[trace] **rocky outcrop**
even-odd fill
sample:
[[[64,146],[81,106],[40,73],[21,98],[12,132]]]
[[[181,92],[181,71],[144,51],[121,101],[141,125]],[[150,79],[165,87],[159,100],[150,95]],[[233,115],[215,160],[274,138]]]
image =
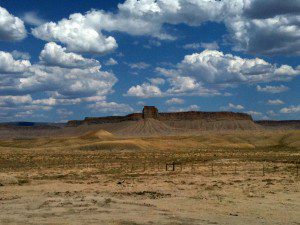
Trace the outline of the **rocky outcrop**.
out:
[[[154,119],[158,119],[159,117],[158,109],[156,107],[152,106],[146,106],[143,108],[142,115],[143,119],[150,119],[148,118]]]
[[[87,117],[83,120],[73,120],[68,122],[68,126],[77,126],[85,124],[89,125],[94,124],[117,123],[127,121],[138,121],[144,119],[155,119],[161,121],[173,121],[196,120],[216,121],[221,120],[242,120],[253,121],[251,116],[247,114],[243,113],[227,112],[203,112],[197,111],[181,112],[159,113],[157,108],[153,106],[145,106],[142,113],[137,113],[131,114],[124,116],[97,117]]]

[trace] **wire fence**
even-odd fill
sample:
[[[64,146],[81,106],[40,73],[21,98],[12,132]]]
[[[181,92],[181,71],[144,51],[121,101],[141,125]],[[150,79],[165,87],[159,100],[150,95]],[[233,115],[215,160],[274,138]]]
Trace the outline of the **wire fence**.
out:
[[[91,164],[85,165],[88,167],[98,168],[99,173],[111,174],[120,173],[128,174],[157,173],[188,173],[201,174],[205,176],[231,175],[251,175],[264,176],[272,174],[287,173],[295,177],[299,177],[299,171],[300,163],[284,163],[250,162],[241,162],[237,163],[227,162],[205,162],[207,163],[199,162],[190,163],[170,162],[141,162],[137,163],[131,162],[125,162],[120,163],[99,163],[91,165]],[[85,167],[84,164],[80,166]]]

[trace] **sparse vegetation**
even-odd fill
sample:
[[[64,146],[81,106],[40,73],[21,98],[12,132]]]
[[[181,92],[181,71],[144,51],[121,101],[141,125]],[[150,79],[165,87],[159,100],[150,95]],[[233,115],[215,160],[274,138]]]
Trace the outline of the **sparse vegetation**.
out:
[[[68,223],[92,223],[96,221],[106,224],[116,224],[115,221],[124,221],[129,224],[169,223],[190,224],[209,224],[219,221],[226,221],[232,223],[237,221],[255,224],[263,220],[267,223],[284,222],[282,213],[284,206],[289,205],[289,224],[300,220],[296,212],[299,207],[299,171],[300,153],[299,143],[300,131],[268,131],[264,130],[248,131],[203,131],[196,134],[191,134],[126,138],[115,135],[102,129],[98,131],[93,126],[81,134],[70,137],[48,137],[0,140],[0,198],[1,212],[15,212],[0,218],[0,223],[14,224],[21,220],[28,223],[33,219],[50,221],[55,224],[59,223],[62,219]],[[279,216],[273,216],[267,220],[258,218],[266,218],[268,214],[263,207],[272,204],[274,213]],[[179,162],[174,171],[166,171],[166,163]],[[275,204],[279,200],[283,205]],[[146,215],[141,221],[141,214]],[[126,216],[130,214],[130,222]],[[249,211],[253,217],[249,218]]]

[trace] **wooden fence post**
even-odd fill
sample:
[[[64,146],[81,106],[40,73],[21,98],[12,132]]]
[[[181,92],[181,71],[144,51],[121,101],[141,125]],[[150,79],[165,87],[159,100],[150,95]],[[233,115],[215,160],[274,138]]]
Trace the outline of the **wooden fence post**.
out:
[[[214,166],[212,162],[211,167],[211,171],[213,177],[214,174]]]
[[[263,162],[263,169],[262,167],[263,175],[264,177],[265,175],[265,164]]]

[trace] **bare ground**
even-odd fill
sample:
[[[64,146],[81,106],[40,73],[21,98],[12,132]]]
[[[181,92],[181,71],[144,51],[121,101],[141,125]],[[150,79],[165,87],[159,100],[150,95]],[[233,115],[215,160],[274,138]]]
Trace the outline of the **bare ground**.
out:
[[[121,139],[114,138],[104,132],[105,137],[100,137],[101,131],[96,139],[88,135],[81,138],[68,138],[9,140],[0,142],[0,224],[171,224],[300,224],[300,198],[299,173],[297,177],[297,167],[300,157],[298,132],[275,134],[265,133],[261,139],[247,133],[222,133],[226,141],[220,142],[220,136],[209,134],[203,134],[198,136]],[[175,171],[166,171],[166,163],[178,162]],[[223,148],[220,143],[225,143]]]

